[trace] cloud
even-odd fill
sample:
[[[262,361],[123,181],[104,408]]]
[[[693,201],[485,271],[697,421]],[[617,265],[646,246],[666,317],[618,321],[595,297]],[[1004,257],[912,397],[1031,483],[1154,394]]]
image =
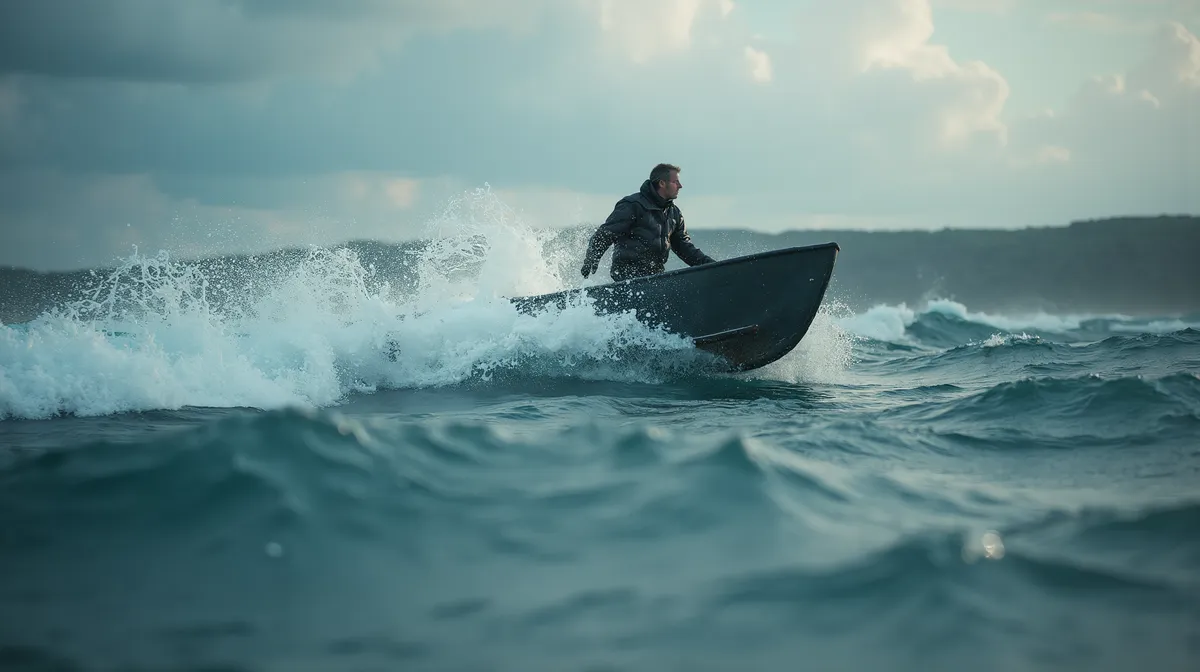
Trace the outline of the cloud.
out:
[[[500,3],[477,0],[361,0],[357,2],[332,4],[313,0],[190,0],[186,2],[162,2],[158,0],[40,0],[0,3],[0,74],[7,73],[165,82],[205,82],[249,81],[284,75],[311,74],[341,78],[377,63],[379,58],[420,33],[492,28],[527,29],[550,5],[550,0],[516,0]]]
[[[1094,77],[1079,89],[1062,111],[1018,122],[1013,135],[1021,140],[1014,154],[1069,158],[1070,170],[1057,169],[1050,184],[1062,193],[1086,200],[1082,207],[1095,213],[1130,212],[1200,212],[1200,190],[1196,189],[1197,162],[1200,152],[1200,70],[1200,40],[1180,23],[1168,23],[1152,36],[1150,56],[1127,72]]]
[[[837,91],[835,123],[851,123],[859,145],[866,149],[872,161],[882,159],[894,165],[897,155],[905,160],[946,160],[972,149],[992,154],[1007,141],[1007,129],[1001,115],[1009,94],[1008,80],[983,62],[956,60],[945,45],[935,43],[932,10],[928,0],[845,0],[822,24],[804,22],[802,42],[816,46],[809,52],[818,54],[825,70],[834,74],[833,81],[823,82],[813,76],[811,84]],[[778,78],[789,65],[781,56],[776,67]]]
[[[765,83],[769,83],[773,78],[770,56],[765,52],[750,46],[746,46],[744,51],[751,78],[756,82]]]
[[[1190,0],[1058,0],[1050,3],[1037,4],[1024,0],[1029,9],[1038,11],[1047,10],[1043,20],[1049,24],[1102,34],[1146,35],[1154,32],[1164,24],[1173,22],[1188,26],[1193,31],[1200,29],[1200,3]]]
[[[268,88],[244,89],[158,82],[19,76],[13,90],[20,100],[15,140],[0,148],[0,168],[61,176],[29,185],[47,203],[58,194],[79,192],[80,212],[106,212],[85,185],[90,178],[107,190],[121,183],[131,203],[87,223],[104,229],[138,221],[149,230],[155,220],[222,221],[235,212],[243,233],[220,239],[234,246],[254,246],[287,230],[302,240],[329,235],[399,237],[414,235],[440,193],[433,185],[494,183],[502,193],[519,194],[539,224],[561,224],[561,212],[532,205],[541,192],[548,204],[569,197],[587,204],[592,218],[606,215],[614,195],[632,192],[651,164],[666,159],[689,167],[689,216],[696,225],[779,227],[806,215],[881,222],[928,208],[928,195],[895,178],[961,154],[974,136],[995,143],[994,109],[1003,103],[1004,84],[985,68],[955,61],[945,48],[931,43],[931,16],[925,3],[857,0],[831,15],[812,14],[801,24],[821,38],[788,44],[756,39],[735,5],[728,1],[678,0],[647,7],[636,0],[588,0],[572,5],[540,29],[515,40],[501,31],[453,33],[398,47],[373,68],[337,85],[304,78],[279,79]],[[249,3],[237,19],[262,31],[275,22],[316,21],[326,4]],[[382,14],[372,2],[330,21],[346,27]],[[176,228],[175,240],[212,243],[200,224]],[[65,228],[86,236],[73,212],[59,212]],[[738,193],[749,201],[729,206]],[[872,31],[854,31],[865,20]]]
[[[1018,0],[931,0],[932,6],[939,9],[945,9],[1001,15],[1011,11],[1017,4]]]
[[[1129,75],[1134,87],[1140,87],[1158,95],[1173,97],[1177,94],[1186,97],[1194,96],[1196,90],[1200,85],[1200,40],[1179,22],[1168,22],[1159,29],[1154,54]]]
[[[614,47],[639,64],[664,52],[686,49],[691,43],[694,24],[702,13],[713,11],[725,18],[736,8],[731,0],[511,0],[502,3],[489,0],[362,0],[333,4],[314,0],[192,0],[180,3],[155,0],[41,0],[35,3],[0,3],[0,73],[154,82],[219,83],[261,81],[290,76],[316,75],[342,81],[375,66],[416,38],[467,32],[503,31],[520,37],[568,17],[592,16]]]
[[[663,0],[650,4],[642,0],[597,0],[596,6],[600,28],[614,40],[615,48],[622,50],[636,63],[643,63],[665,52],[689,48],[692,38],[692,28],[703,3],[699,0]]]
[[[80,4],[52,1],[0,12],[0,138],[0,218],[25,241],[4,254],[51,260],[56,253],[110,255],[136,231],[148,245],[171,243],[188,250],[359,237],[410,238],[453,190],[489,183],[539,225],[571,224],[605,217],[616,198],[634,190],[653,164],[665,160],[684,165],[689,226],[742,226],[771,229],[825,222],[923,226],[1024,223],[1087,209],[1181,208],[1196,202],[1179,188],[1195,159],[1195,83],[1200,68],[1195,36],[1180,22],[1155,37],[1152,57],[1122,73],[1095,80],[1055,113],[1019,120],[1006,111],[1010,79],[983,61],[966,59],[935,33],[934,5],[927,0],[851,0],[791,7],[792,22],[761,38],[750,13],[729,0],[571,0],[361,2],[342,6],[311,0],[253,0],[183,3],[106,0]],[[29,34],[40,30],[46,50],[37,51]],[[74,249],[54,237],[76,236]]]

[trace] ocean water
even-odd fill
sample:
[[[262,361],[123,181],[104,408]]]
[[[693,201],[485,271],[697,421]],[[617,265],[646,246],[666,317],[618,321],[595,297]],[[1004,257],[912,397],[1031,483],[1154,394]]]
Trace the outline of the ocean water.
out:
[[[91,298],[0,329],[0,670],[973,670],[1200,670],[1200,316],[990,315],[946,299],[851,312],[832,289],[807,338],[783,361],[751,373],[714,375],[680,339],[580,306],[540,316],[520,315],[502,298],[578,285],[575,249],[548,254],[538,233],[523,228],[486,197],[458,204],[430,229],[438,242],[412,261],[416,282],[393,287],[345,249],[316,249],[293,267],[260,269],[232,289],[165,255],[133,255],[114,271],[97,274]]]

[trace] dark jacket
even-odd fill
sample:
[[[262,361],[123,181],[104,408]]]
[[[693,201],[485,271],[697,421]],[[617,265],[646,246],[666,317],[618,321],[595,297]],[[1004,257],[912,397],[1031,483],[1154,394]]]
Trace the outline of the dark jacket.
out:
[[[615,246],[610,274],[615,281],[663,272],[671,250],[690,267],[715,261],[695,246],[686,230],[683,215],[674,202],[661,198],[648,178],[642,185],[639,192],[625,197],[618,201],[610,215],[591,237],[582,269],[586,277],[598,268],[599,261],[610,245]]]

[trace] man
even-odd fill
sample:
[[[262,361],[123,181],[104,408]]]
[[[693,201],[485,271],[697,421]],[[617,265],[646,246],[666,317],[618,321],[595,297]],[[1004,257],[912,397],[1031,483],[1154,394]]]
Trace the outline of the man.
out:
[[[663,272],[671,250],[690,267],[715,261],[695,246],[686,230],[683,215],[674,202],[682,185],[679,179],[680,168],[670,164],[662,163],[655,166],[639,191],[618,201],[609,217],[596,231],[590,239],[581,273],[585,278],[597,271],[600,260],[610,245],[615,247],[609,276],[615,281]]]

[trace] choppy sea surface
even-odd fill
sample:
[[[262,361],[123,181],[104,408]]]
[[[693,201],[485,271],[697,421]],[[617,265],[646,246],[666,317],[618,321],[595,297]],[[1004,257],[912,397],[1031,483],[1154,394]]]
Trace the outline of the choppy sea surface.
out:
[[[556,289],[579,281],[537,261],[536,239],[511,230],[481,247],[462,238],[425,252],[413,286],[387,287],[346,250],[314,250],[304,262],[248,285],[221,306],[208,302],[205,277],[166,257],[134,257],[98,281],[92,297],[0,331],[0,670],[974,670],[1200,670],[1200,316],[993,315],[947,300],[850,312],[832,290],[808,336],[790,356],[764,369],[736,375],[710,373],[680,339],[581,306],[537,316],[521,315],[502,297]]]

